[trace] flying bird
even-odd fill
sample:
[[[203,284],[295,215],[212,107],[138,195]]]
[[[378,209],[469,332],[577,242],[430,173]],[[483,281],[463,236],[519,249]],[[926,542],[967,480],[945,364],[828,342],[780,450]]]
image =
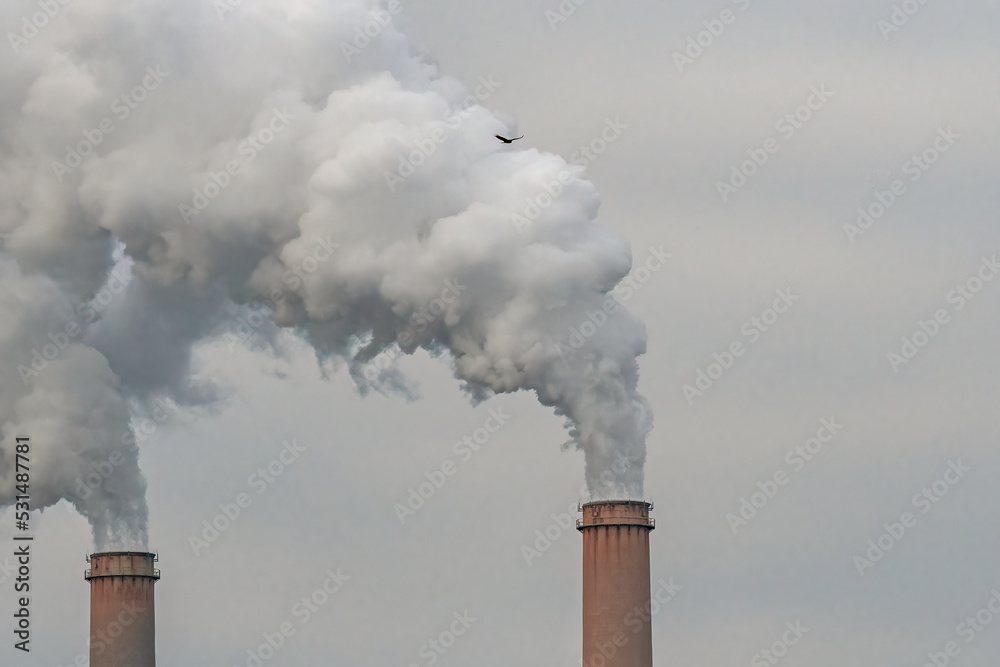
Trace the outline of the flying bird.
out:
[[[504,143],[509,144],[519,139],[522,139],[524,135],[510,139],[504,137],[498,134],[494,136]]]

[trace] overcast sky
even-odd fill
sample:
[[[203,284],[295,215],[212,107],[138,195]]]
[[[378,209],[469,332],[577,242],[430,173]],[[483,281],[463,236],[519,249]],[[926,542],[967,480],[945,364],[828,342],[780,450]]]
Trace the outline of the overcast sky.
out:
[[[950,665],[992,665],[1000,651],[1000,618],[971,633],[967,624],[1000,589],[997,522],[1000,277],[998,85],[1000,6],[983,0],[907,3],[911,17],[887,0],[796,3],[768,0],[651,2],[403,1],[393,21],[424,58],[474,92],[483,77],[501,84],[483,103],[526,137],[513,148],[579,158],[580,147],[595,147],[584,174],[601,195],[599,222],[629,240],[634,266],[628,308],[646,324],[647,352],[639,358],[639,389],[654,410],[644,485],[657,525],[650,539],[653,588],[671,580],[682,589],[653,619],[654,665],[748,666],[795,621],[810,629],[781,661],[783,665],[921,667],[952,640],[960,650]],[[526,391],[471,404],[445,355],[422,352],[390,362],[420,386],[417,400],[373,391],[362,398],[344,366],[323,377],[312,350],[285,332],[283,358],[229,334],[202,341],[195,349],[193,372],[224,389],[215,404],[172,412],[140,446],[139,463],[148,483],[150,549],[158,551],[157,658],[160,667],[245,665],[267,635],[289,620],[297,630],[265,666],[431,666],[427,645],[463,614],[476,620],[433,664],[578,666],[581,653],[581,554],[579,533],[558,522],[582,496],[583,453],[561,449],[568,436],[562,420]],[[11,647],[12,580],[2,569],[3,665],[64,666],[87,652],[89,591],[82,574],[93,545],[89,524],[64,501],[34,517],[33,651],[28,658]],[[243,492],[252,502],[210,544],[191,541]],[[304,624],[294,605],[323,586],[330,570],[347,580]],[[402,513],[412,492],[431,478],[445,481],[415,512]],[[279,457],[288,443],[297,453],[269,483],[255,473]],[[36,5],[20,0],[3,12],[4,34]],[[477,452],[455,444],[489,426],[495,430]],[[15,516],[0,511],[0,540],[9,545]],[[18,56],[4,44],[2,72],[17,72]],[[636,275],[652,255],[670,254],[662,268]],[[337,39],[330,38],[328,59],[345,59]],[[859,224],[859,208],[882,213]]]

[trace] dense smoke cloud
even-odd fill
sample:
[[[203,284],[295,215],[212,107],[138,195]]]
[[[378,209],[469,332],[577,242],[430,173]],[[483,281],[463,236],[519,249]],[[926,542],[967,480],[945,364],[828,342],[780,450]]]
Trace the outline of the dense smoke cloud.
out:
[[[637,356],[645,351],[644,325],[609,300],[609,293],[631,269],[627,242],[595,222],[600,200],[592,185],[560,157],[498,143],[492,135],[513,130],[483,104],[501,83],[487,73],[469,90],[415,55],[397,27],[403,16],[362,1],[259,0],[241,3],[152,0],[140,4],[92,0],[64,5],[32,36],[13,40],[0,68],[0,228],[4,237],[1,292],[0,503],[13,496],[13,437],[29,433],[37,444],[34,504],[47,505],[69,497],[92,522],[98,546],[146,542],[144,484],[131,443],[126,397],[148,402],[161,395],[188,406],[214,400],[215,388],[191,383],[191,346],[218,333],[234,307],[265,310],[275,326],[295,329],[314,346],[320,359],[344,358],[362,389],[411,391],[412,384],[392,369],[362,374],[363,364],[385,349],[447,351],[472,398],[529,389],[568,420],[571,442],[585,450],[587,483],[595,496],[642,494],[642,466],[652,414],[637,390]],[[73,320],[81,329],[38,374],[26,373],[33,355]],[[75,486],[116,454],[124,459],[86,499],[75,495]],[[33,2],[14,2],[0,10],[4,26],[20,26],[39,9]],[[610,486],[599,475],[623,457],[630,465]],[[109,299],[104,299],[123,261],[132,272]],[[115,243],[123,244],[126,258],[116,264]],[[527,202],[545,202],[525,216]]]

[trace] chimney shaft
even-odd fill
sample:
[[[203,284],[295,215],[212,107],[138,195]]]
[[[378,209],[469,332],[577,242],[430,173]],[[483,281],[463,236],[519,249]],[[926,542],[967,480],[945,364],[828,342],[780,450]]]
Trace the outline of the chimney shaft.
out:
[[[91,587],[91,626],[90,667],[155,667],[155,640],[154,585],[161,575],[154,565],[157,558],[153,553],[133,552],[108,552],[93,554],[87,558],[92,567],[84,574]]]
[[[583,536],[583,667],[652,667],[652,638],[650,616],[650,579],[649,534],[654,528],[654,521],[648,516],[653,504],[640,501],[598,501],[582,504],[583,517],[576,523]]]

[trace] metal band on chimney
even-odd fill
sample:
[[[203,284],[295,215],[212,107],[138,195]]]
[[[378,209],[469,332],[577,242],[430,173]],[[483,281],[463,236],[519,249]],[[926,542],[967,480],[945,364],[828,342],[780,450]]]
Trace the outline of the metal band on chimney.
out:
[[[655,529],[655,520],[650,517],[649,513],[653,508],[653,504],[644,501],[621,500],[617,501],[595,501],[580,505],[578,511],[583,511],[583,517],[576,522],[577,529],[582,531],[587,528],[601,526],[639,526],[651,530]]]

